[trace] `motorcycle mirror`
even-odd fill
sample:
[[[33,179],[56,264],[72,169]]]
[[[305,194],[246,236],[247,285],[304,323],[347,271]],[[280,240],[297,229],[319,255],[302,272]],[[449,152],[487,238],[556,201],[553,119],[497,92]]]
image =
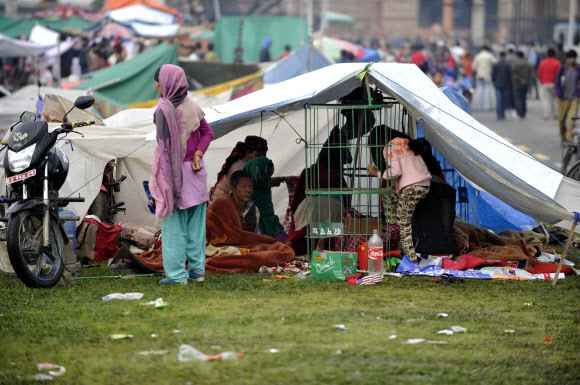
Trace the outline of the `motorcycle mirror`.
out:
[[[32,112],[28,111],[24,111],[20,117],[20,121],[23,123],[34,122],[36,119],[36,114]]]
[[[81,109],[86,109],[90,107],[94,104],[94,99],[92,96],[86,95],[88,96],[81,96],[76,99],[74,103],[75,107]]]

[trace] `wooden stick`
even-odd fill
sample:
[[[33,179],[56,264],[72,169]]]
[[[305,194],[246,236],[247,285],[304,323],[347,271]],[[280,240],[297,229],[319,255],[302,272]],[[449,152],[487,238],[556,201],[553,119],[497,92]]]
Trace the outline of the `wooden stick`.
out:
[[[573,222],[569,235],[569,236],[566,242],[565,248],[562,254],[561,259],[558,265],[558,267],[553,280],[553,286],[555,287],[556,284],[558,280],[558,277],[562,267],[571,242],[573,236],[575,231],[576,226],[576,222]]]

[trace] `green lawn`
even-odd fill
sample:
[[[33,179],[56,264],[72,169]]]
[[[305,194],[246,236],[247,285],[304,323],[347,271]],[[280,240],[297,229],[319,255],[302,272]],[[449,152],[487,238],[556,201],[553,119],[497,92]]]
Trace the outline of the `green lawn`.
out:
[[[352,287],[345,283],[281,280],[269,275],[208,276],[205,283],[182,286],[160,286],[157,278],[80,280],[77,287],[56,287],[50,290],[27,289],[20,281],[0,273],[0,383],[39,383],[29,378],[37,373],[36,363],[49,362],[65,366],[68,372],[50,383],[61,384],[294,384],[300,383],[359,384],[412,384],[425,383],[448,384],[567,384],[580,383],[580,305],[580,277],[568,277],[553,288],[550,282],[507,282],[470,280],[458,285],[439,286],[429,277],[387,278],[383,285],[372,287]],[[245,353],[245,357],[236,361],[178,362],[177,348],[185,342],[210,355],[227,350]],[[101,297],[113,292],[141,292],[146,295],[139,301],[102,301]],[[446,336],[434,334],[453,325],[467,327],[467,333]],[[163,297],[170,304],[162,310],[139,304]],[[172,352],[162,356],[138,356],[138,351],[167,349]],[[404,344],[410,338],[444,341],[448,344]],[[82,276],[111,274],[103,267],[82,270]],[[110,334],[130,333],[135,337],[128,340],[111,340]],[[348,332],[333,328],[333,324],[346,324]],[[278,354],[263,353],[270,348],[280,349]],[[449,318],[436,317],[439,312],[449,313]],[[398,339],[388,338],[395,331]]]

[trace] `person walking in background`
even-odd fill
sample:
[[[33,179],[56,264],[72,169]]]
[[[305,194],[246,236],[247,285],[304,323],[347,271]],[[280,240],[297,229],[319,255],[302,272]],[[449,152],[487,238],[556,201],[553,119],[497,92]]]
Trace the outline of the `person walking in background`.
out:
[[[478,103],[478,109],[487,111],[491,110],[492,101],[491,100],[491,75],[493,64],[495,64],[496,60],[490,50],[489,46],[484,45],[481,50],[474,58],[473,67],[476,77],[476,84]]]
[[[271,58],[269,50],[271,46],[273,40],[269,37],[265,37],[267,38],[264,38],[262,47],[260,53],[259,61],[262,62],[267,62],[271,61]]]
[[[526,100],[529,86],[533,79],[535,79],[534,70],[528,61],[524,59],[524,53],[521,51],[516,51],[516,59],[511,66],[512,70],[512,80],[514,96],[515,109],[518,116],[521,119],[525,118],[526,112]]]
[[[205,271],[206,209],[209,196],[207,189],[207,172],[202,158],[214,135],[212,129],[205,120],[203,110],[187,96],[188,85],[184,71],[179,66],[165,64],[154,74],[155,86],[160,95],[159,103],[154,115],[154,120],[156,127],[156,143],[151,179],[149,183],[150,192],[155,201],[155,215],[164,220],[161,224],[163,265],[166,277],[161,280],[161,284],[187,284],[189,279],[199,282],[203,281]],[[188,264],[188,270],[184,267]]]
[[[208,50],[205,56],[204,60],[207,62],[212,62],[216,63],[220,62],[220,61],[214,49],[213,43],[209,43],[207,49]]]
[[[280,57],[279,60],[281,60],[285,58],[291,54],[291,46],[289,45],[285,45],[285,50]]]
[[[539,95],[538,84],[535,74],[539,64],[539,56],[535,47],[535,43],[533,41],[528,44],[528,49],[527,60],[532,67],[534,72],[533,78],[530,84],[529,91],[532,96],[535,89],[535,96],[536,100],[539,99]]]
[[[492,72],[492,79],[496,92],[496,112],[498,120],[505,120],[505,111],[509,90],[512,86],[511,66],[505,61],[506,54],[502,51],[499,55],[499,61],[493,65]]]
[[[540,99],[542,103],[543,111],[543,117],[545,120],[552,119],[556,119],[556,107],[554,91],[554,84],[556,76],[561,66],[560,61],[555,58],[555,52],[554,48],[549,48],[547,51],[547,57],[538,64],[537,77],[540,83]]]
[[[574,138],[571,132],[575,125],[575,121],[570,118],[578,116],[578,99],[580,95],[580,67],[576,64],[577,54],[575,50],[569,50],[566,55],[566,64],[560,68],[556,76],[554,84],[554,91],[558,107],[558,120],[561,138],[562,142],[573,142]],[[566,129],[566,123],[568,119],[568,129]]]

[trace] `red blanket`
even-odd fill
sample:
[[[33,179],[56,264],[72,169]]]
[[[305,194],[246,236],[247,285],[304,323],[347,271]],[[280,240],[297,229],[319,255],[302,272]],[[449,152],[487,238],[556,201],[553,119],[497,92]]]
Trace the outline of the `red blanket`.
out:
[[[257,272],[261,266],[277,266],[278,264],[292,261],[295,256],[294,252],[290,247],[267,236],[243,231],[241,218],[239,212],[232,199],[228,196],[223,196],[216,199],[207,210],[206,219],[206,236],[209,243],[216,247],[227,246],[250,249],[249,253],[238,255],[216,255],[206,260],[206,273],[250,273]]]

